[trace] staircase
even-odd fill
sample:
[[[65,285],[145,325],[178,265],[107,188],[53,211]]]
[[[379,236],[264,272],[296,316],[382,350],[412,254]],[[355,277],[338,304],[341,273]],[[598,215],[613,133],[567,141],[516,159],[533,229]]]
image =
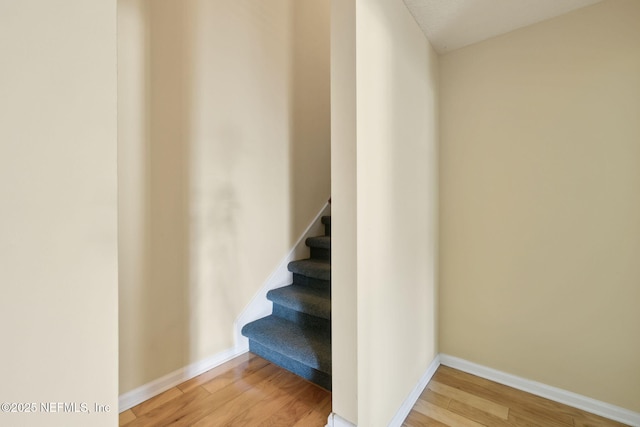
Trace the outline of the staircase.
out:
[[[269,291],[266,296],[273,304],[272,314],[245,325],[241,333],[248,338],[250,351],[298,375],[331,391],[331,228],[331,216],[323,216],[322,221],[325,228],[325,236],[309,237],[305,243],[310,249],[310,259],[289,262],[288,268],[293,274],[293,284]]]

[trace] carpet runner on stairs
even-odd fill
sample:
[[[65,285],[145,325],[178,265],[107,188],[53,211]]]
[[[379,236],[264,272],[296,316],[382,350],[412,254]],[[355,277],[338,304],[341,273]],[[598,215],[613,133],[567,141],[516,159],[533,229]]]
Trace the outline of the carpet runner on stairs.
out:
[[[250,351],[278,365],[331,391],[331,258],[331,216],[323,216],[322,221],[325,227],[325,236],[309,237],[305,243],[310,249],[310,258],[289,263],[288,268],[293,274],[293,281],[291,285],[269,291],[266,296],[273,304],[273,310],[271,315],[245,325],[241,333],[249,339]]]

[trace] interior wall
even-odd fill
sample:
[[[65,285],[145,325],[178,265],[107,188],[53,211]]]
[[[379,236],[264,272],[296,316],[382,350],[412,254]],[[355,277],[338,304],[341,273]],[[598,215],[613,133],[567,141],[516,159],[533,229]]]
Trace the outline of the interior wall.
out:
[[[640,412],[640,309],[640,262],[640,69],[640,3],[633,0],[607,1],[441,56],[441,247],[440,348],[441,352]]]
[[[436,255],[437,169],[436,154],[438,135],[438,57],[403,3],[383,0],[356,0],[357,181],[357,262],[358,424],[365,426],[387,426],[436,356]]]
[[[358,421],[358,402],[357,291],[357,225],[356,136],[356,0],[331,0],[331,170],[332,192],[332,268],[331,274],[332,290],[332,412],[357,426]]]
[[[117,424],[117,268],[116,93],[116,1],[90,2],[84,0],[0,2],[0,49],[3,61],[0,78],[0,268],[3,295],[0,299],[0,321],[3,326],[0,402],[36,403],[36,413],[1,413],[1,425],[110,426]],[[72,408],[85,409],[91,414],[68,412],[57,402],[77,404]],[[95,412],[95,403],[110,406],[107,412]],[[40,403],[51,404],[56,412],[46,412]]]
[[[300,2],[291,0],[230,2],[221,0],[119,0],[120,155],[121,223],[120,257],[124,266],[120,276],[120,393],[126,392],[173,371],[234,347],[234,320],[329,197],[329,120],[328,91],[329,2],[325,1]],[[309,185],[308,193],[297,183],[297,179]]]
[[[118,7],[118,166],[118,224],[119,292],[118,296],[119,320],[119,378],[120,390],[134,388],[134,383],[126,380],[135,378],[136,370],[145,365],[145,356],[140,345],[140,339],[145,333],[143,321],[136,321],[135,317],[148,297],[140,284],[149,282],[146,271],[147,265],[148,232],[146,228],[148,211],[146,194],[147,178],[146,156],[148,139],[148,126],[146,114],[146,87],[148,54],[146,45],[148,37],[146,2],[142,0],[118,0]]]
[[[305,229],[331,195],[331,152],[330,57],[330,0],[295,0],[291,3],[293,8],[292,95],[292,132],[291,159],[292,213],[291,231],[292,243]]]

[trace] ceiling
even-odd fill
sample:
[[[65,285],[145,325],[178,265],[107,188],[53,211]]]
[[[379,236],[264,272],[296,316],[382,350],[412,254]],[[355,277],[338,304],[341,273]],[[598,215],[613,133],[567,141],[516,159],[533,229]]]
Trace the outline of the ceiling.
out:
[[[538,22],[548,19],[591,4],[597,3],[602,0],[403,0],[411,12],[436,51],[441,54]]]

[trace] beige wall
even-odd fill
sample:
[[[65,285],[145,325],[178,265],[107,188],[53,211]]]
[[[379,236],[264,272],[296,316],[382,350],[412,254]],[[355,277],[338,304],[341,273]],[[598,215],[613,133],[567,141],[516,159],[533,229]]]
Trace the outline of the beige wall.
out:
[[[436,355],[436,180],[438,57],[401,1],[332,1],[332,74],[332,228],[333,411],[342,418],[359,425],[386,427]]]
[[[632,0],[607,1],[446,55],[441,58],[441,128],[442,132],[441,171],[441,315],[440,346],[442,352],[633,410],[640,411],[640,309],[640,262],[640,120],[640,2]]]
[[[119,314],[119,378],[120,390],[133,388],[130,378],[134,375],[136,367],[145,366],[145,355],[142,351],[136,350],[145,331],[145,322],[135,321],[136,313],[141,311],[148,296],[143,287],[131,285],[135,283],[144,283],[148,281],[146,269],[148,244],[147,215],[146,177],[147,173],[146,159],[148,126],[146,115],[147,43],[146,13],[144,2],[137,0],[118,0],[118,202]]]
[[[330,180],[331,170],[330,140],[331,136],[330,73],[330,0],[292,0],[293,30],[292,109],[292,132],[291,159],[292,236],[294,240],[304,231],[331,193]]]
[[[0,425],[114,426],[117,422],[117,298],[116,73],[116,1],[77,1],[25,0],[0,3],[0,49],[3,61],[0,74],[0,277],[3,292],[0,301],[0,322],[3,326],[0,402],[36,402],[37,414],[0,414]],[[110,406],[110,412],[101,414],[43,413],[40,402],[86,403],[91,411],[96,403]]]
[[[206,0],[119,0],[120,83],[120,256],[123,266],[120,276],[120,392],[125,392],[182,367],[234,347],[234,320],[329,197],[329,5],[328,1],[251,1],[237,2]]]
[[[332,367],[332,411],[356,425],[358,417],[358,397],[357,296],[357,225],[356,133],[356,0],[331,0],[331,170],[332,192]]]
[[[416,23],[402,2],[359,0],[356,4],[357,133],[357,261],[358,383],[358,424],[364,426],[386,426],[422,376],[436,355],[435,283],[436,227],[436,178],[438,58]]]

